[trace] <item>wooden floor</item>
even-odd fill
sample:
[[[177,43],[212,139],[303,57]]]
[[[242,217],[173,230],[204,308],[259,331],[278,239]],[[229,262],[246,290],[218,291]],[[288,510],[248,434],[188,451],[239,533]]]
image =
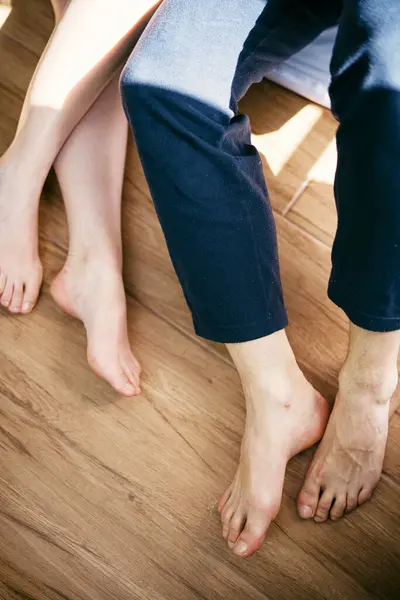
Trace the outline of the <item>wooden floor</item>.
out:
[[[88,369],[85,356],[85,337],[81,325],[60,312],[50,298],[48,285],[63,263],[67,247],[67,231],[62,201],[53,175],[46,186],[41,207],[40,243],[45,269],[45,284],[37,309],[30,317],[16,318],[0,313],[0,600],[62,600],[211,600],[392,599],[400,597],[400,414],[393,417],[383,478],[371,502],[339,523],[322,525],[301,522],[296,515],[295,499],[312,452],[296,457],[288,467],[282,509],[260,554],[247,561],[236,560],[222,542],[215,502],[234,474],[244,420],[244,405],[237,375],[223,347],[218,347],[195,337],[182,294],[171,266],[133,143],[129,147],[124,194],[125,276],[129,310],[129,332],[136,353],[144,366],[143,395],[133,400],[118,397]],[[302,367],[316,386],[333,400],[338,369],[344,357],[347,325],[343,314],[327,300],[326,290],[335,217],[332,195],[335,123],[327,112],[271,84],[264,83],[252,89],[242,106],[252,117],[255,143],[262,154],[278,228],[283,280],[291,325],[288,333]],[[27,85],[53,24],[47,0],[14,0],[14,9],[0,30],[0,154],[11,141]]]

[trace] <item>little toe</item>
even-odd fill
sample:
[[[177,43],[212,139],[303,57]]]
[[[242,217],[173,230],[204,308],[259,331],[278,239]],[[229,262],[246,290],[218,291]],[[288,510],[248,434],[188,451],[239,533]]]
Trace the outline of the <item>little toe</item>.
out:
[[[325,522],[328,518],[330,509],[332,505],[334,498],[334,494],[332,490],[325,490],[322,494],[319,500],[316,510],[314,520],[319,523]]]
[[[334,521],[339,520],[344,514],[346,509],[347,501],[347,497],[346,493],[338,493],[332,506],[330,510],[330,519]]]
[[[1,305],[7,308],[9,305],[11,301],[13,293],[14,285],[12,280],[8,279],[7,280],[1,299]]]
[[[314,517],[317,507],[320,495],[320,486],[317,482],[312,479],[310,475],[307,475],[305,482],[298,496],[297,503],[298,513],[300,517],[304,519],[308,519]]]
[[[235,545],[233,548],[233,552],[238,556],[245,558],[249,557],[259,549],[263,542],[267,531],[272,521],[274,512],[273,510],[267,507],[263,509],[252,509],[247,516],[246,524]]]
[[[236,543],[238,538],[242,531],[245,523],[246,519],[244,512],[238,509],[231,519],[230,524],[228,536],[228,546],[232,549]]]
[[[362,505],[370,499],[372,495],[373,489],[372,489],[368,487],[363,487],[360,492],[358,496],[358,505]]]
[[[233,481],[227,489],[226,489],[224,493],[220,498],[218,502],[218,511],[221,515],[221,513],[233,490],[234,485]]]
[[[24,287],[22,282],[15,282],[14,285],[13,294],[10,302],[9,307],[10,312],[17,313],[21,312],[23,295],[23,287]]]

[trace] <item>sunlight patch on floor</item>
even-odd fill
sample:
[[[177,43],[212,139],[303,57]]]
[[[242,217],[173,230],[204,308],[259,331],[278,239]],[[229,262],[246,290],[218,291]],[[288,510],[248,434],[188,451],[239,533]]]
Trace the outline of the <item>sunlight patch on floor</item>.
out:
[[[309,104],[301,109],[292,117],[279,129],[270,133],[260,135],[252,134],[252,142],[265,157],[274,176],[278,176],[298,148],[313,128],[323,113],[323,109],[317,105]]]
[[[0,28],[1,28],[7,19],[10,13],[11,13],[12,7],[10,6],[0,4]]]
[[[308,180],[332,185],[334,181],[337,159],[336,141],[335,137],[329,144],[309,172],[308,176]]]

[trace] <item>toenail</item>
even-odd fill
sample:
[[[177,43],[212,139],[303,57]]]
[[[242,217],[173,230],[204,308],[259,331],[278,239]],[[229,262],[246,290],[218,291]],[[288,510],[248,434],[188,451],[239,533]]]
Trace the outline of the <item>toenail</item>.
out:
[[[30,311],[32,307],[32,303],[28,302],[25,302],[22,307],[23,312],[26,312]]]
[[[312,517],[313,513],[313,511],[311,507],[310,506],[302,505],[303,506],[299,506],[299,514],[301,518],[307,519]]]
[[[243,555],[247,553],[248,548],[246,543],[242,541],[239,541],[234,548],[234,550],[235,554],[239,555]]]

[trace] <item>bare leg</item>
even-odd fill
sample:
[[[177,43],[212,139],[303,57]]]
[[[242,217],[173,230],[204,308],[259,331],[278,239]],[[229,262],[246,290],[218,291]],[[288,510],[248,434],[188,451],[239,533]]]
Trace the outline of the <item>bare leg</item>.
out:
[[[156,0],[121,0],[111,3],[107,0],[96,0],[96,11],[91,0],[71,0],[43,55],[28,92],[15,139],[6,153],[0,160],[0,293],[2,306],[12,306],[15,312],[29,312],[36,302],[42,278],[42,269],[38,254],[38,241],[37,226],[38,204],[42,187],[49,170],[66,139],[114,75],[134,44],[142,29],[142,19],[150,9],[157,5]]]
[[[96,373],[103,377],[120,392],[127,395],[133,395],[139,392],[139,365],[132,355],[128,340],[126,322],[126,303],[121,274],[122,251],[121,246],[121,197],[125,160],[128,126],[122,107],[119,90],[119,71],[68,138],[56,160],[55,167],[64,197],[70,230],[70,244],[68,258],[63,270],[52,284],[51,290],[54,298],[63,309],[82,320],[86,326],[88,338],[88,359]],[[60,19],[69,0],[52,0],[56,21]]]
[[[276,516],[280,507],[284,477],[287,463],[291,457],[312,445],[321,437],[325,428],[329,411],[326,402],[305,379],[298,366],[284,331],[280,331],[267,337],[245,343],[228,345],[228,349],[240,374],[246,401],[247,415],[239,465],[233,482],[219,501],[223,530],[223,537],[238,556],[247,557],[254,553],[260,546],[272,521]]]
[[[313,460],[298,499],[299,514],[304,518],[313,518],[319,522],[326,521],[329,517],[333,520],[339,519],[344,513],[352,510],[369,499],[380,478],[387,439],[390,404],[390,399],[396,388],[398,379],[397,360],[400,343],[400,331],[381,333],[369,332],[351,324],[348,356],[341,372],[339,380],[339,390],[325,434]]]
[[[126,301],[122,278],[121,217],[121,198],[128,128],[119,93],[118,76],[109,85],[68,139],[57,159],[55,165],[66,207],[70,232],[70,244],[68,258],[62,271],[53,282],[51,290],[55,300],[66,312],[82,320],[86,328],[88,339],[88,360],[95,372],[108,381],[119,392],[126,395],[134,395],[140,392],[139,381],[140,368],[130,349],[127,332],[126,317]]]

